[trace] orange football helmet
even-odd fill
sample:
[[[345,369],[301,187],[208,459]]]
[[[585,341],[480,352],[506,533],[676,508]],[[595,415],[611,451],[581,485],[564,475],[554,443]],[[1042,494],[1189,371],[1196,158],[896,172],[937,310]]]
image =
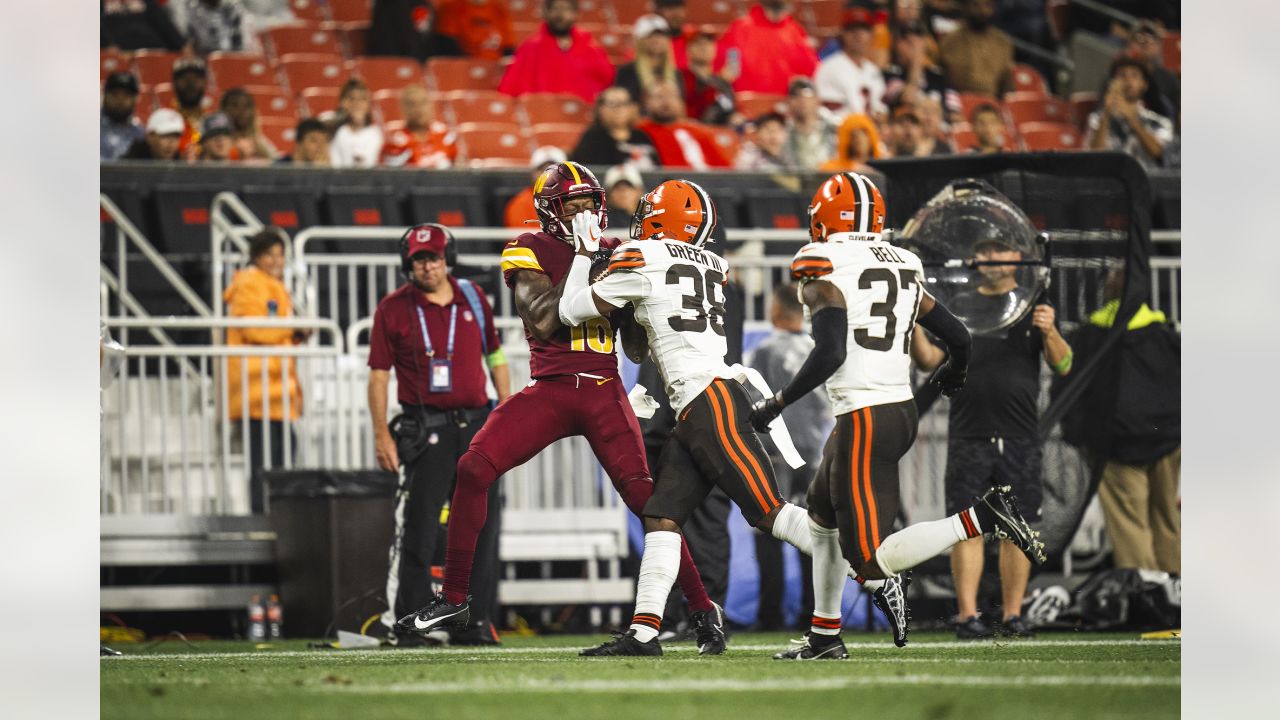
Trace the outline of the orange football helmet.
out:
[[[663,239],[678,240],[701,248],[708,240],[718,220],[714,205],[709,196],[698,184],[685,180],[678,179],[665,181],[642,197],[633,216],[630,233],[632,239],[649,239],[660,235]]]
[[[831,233],[879,233],[883,231],[886,209],[883,197],[871,179],[858,173],[842,172],[834,175],[822,183],[814,196],[808,209],[811,239],[815,242],[824,242]]]

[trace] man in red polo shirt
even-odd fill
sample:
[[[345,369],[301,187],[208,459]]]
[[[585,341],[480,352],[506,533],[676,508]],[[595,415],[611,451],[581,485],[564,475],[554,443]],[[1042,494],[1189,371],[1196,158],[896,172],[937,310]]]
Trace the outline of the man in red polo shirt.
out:
[[[514,96],[532,93],[571,93],[588,102],[593,102],[597,94],[612,83],[615,70],[604,50],[589,33],[574,26],[578,12],[576,0],[545,0],[543,12],[545,20],[536,33],[520,44],[511,65],[507,69],[498,88],[500,92]]]
[[[790,3],[785,0],[763,0],[752,6],[748,14],[732,22],[719,42],[714,67],[716,72],[730,78],[735,92],[753,92],[787,95],[789,80],[795,76],[813,77],[819,61],[806,32],[790,11]]]
[[[656,80],[645,90],[644,103],[645,118],[635,126],[650,137],[657,152],[659,163],[663,168],[705,170],[712,167],[728,167],[729,163],[709,130],[698,123],[690,122],[685,115],[684,104],[679,90],[674,83],[666,80]]]
[[[510,378],[490,306],[482,290],[449,274],[449,266],[456,254],[451,233],[441,225],[430,223],[411,227],[400,240],[402,269],[409,282],[381,300],[376,310],[370,340],[368,396],[378,463],[384,470],[401,472],[394,539],[387,588],[388,609],[383,622],[391,629],[396,619],[431,601],[431,573],[442,505],[453,493],[456,464],[489,415],[485,368],[491,376],[500,403],[510,394]],[[479,572],[471,626],[451,635],[452,643],[497,643],[497,637],[488,619],[496,609],[500,492],[491,493],[488,521],[481,533],[477,550]],[[387,425],[388,381],[393,367],[397,378],[399,402],[404,412]],[[391,634],[397,644],[422,644],[417,634]]]

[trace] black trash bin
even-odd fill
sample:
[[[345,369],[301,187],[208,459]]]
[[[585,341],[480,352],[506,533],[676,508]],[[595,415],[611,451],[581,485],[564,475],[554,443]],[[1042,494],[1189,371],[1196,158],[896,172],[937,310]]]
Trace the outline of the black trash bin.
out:
[[[388,551],[393,532],[394,497],[398,481],[397,474],[380,471],[281,470],[262,473],[269,492],[269,521],[277,537],[277,554],[285,632],[288,637],[323,637],[340,629],[357,632],[366,621],[386,608],[385,593],[388,565]]]

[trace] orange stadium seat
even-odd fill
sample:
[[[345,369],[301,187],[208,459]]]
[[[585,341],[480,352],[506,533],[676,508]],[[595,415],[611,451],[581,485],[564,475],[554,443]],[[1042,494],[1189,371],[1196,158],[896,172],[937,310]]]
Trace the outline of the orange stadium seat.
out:
[[[334,55],[292,54],[283,57],[280,63],[281,70],[290,90],[299,95],[304,89],[316,87],[340,88],[351,74],[344,67],[341,57]]]
[[[591,106],[580,98],[574,95],[549,93],[536,93],[523,96],[519,101],[523,108],[530,125],[553,123],[582,124],[591,121]]]
[[[301,92],[301,107],[305,108],[304,116],[315,117],[338,111],[340,89],[331,87],[308,87]]]
[[[328,0],[329,11],[333,21],[342,23],[355,22],[367,23],[371,21],[373,0]]]
[[[590,24],[609,25],[614,22],[612,6],[610,0],[579,0],[577,24]]]
[[[1096,108],[1099,101],[1099,97],[1097,92],[1087,91],[1078,92],[1072,93],[1069,100],[1071,108],[1071,112],[1075,125],[1080,128],[1085,128],[1089,116]]]
[[[843,23],[846,3],[841,0],[816,0],[805,4],[812,15],[812,26],[807,29],[816,34],[829,34],[834,28],[837,32]]]
[[[330,19],[325,11],[325,0],[288,0],[289,8],[297,20],[301,21],[318,23]]]
[[[952,127],[951,136],[951,143],[957,154],[966,153],[977,144],[977,139],[975,133],[964,124],[964,128],[958,123]]]
[[[984,104],[990,104],[994,106],[999,110],[1003,111],[1003,106],[995,97],[978,93],[959,93],[961,105],[961,113],[965,121],[970,120],[973,110]]]
[[[464,97],[456,97],[449,100],[448,105],[452,112],[455,124],[472,123],[515,123],[516,102],[514,98],[496,92],[495,91],[471,93]]]
[[[729,127],[715,126],[705,126],[711,133],[717,146],[719,147],[727,160],[732,164],[736,158],[741,144],[741,139],[735,130]]]
[[[242,88],[253,97],[258,116],[294,119],[297,115],[297,109],[294,99],[281,88],[274,85],[247,85]]]
[[[1016,63],[1012,67],[1013,92],[1022,93],[1035,93],[1045,97],[1050,94],[1048,86],[1043,76],[1034,68],[1026,64]]]
[[[1072,122],[1070,104],[1055,97],[1043,95],[1035,92],[1016,92],[1005,95],[1004,105],[1011,121],[1016,126],[1031,122],[1047,122],[1067,124]]]
[[[778,112],[789,116],[789,108],[787,100],[787,96],[767,93],[743,92],[738,94],[735,99],[738,110],[750,120],[771,112]]]
[[[214,52],[207,57],[210,84],[224,90],[240,86],[252,86],[272,85],[277,82],[275,74],[267,59],[263,56],[244,53],[234,53]]]
[[[461,154],[471,166],[524,166],[528,163],[532,150],[519,125],[509,123],[464,123],[458,126],[458,137]]]
[[[542,0],[510,0],[509,5],[509,11],[513,22],[526,21],[541,21],[541,8]]]
[[[383,123],[404,122],[403,110],[399,98],[399,92],[392,90],[384,90],[373,93],[373,106],[381,116]]]
[[[1057,150],[1076,150],[1080,148],[1082,140],[1082,135],[1077,129],[1070,125],[1059,123],[1028,123],[1019,129],[1026,148],[1030,151]]]
[[[157,108],[166,107],[174,107],[176,103],[172,83],[167,82],[154,85],[152,91]],[[206,94],[202,100],[201,107],[204,112],[211,112],[215,109],[216,103],[212,95]]]
[[[261,117],[260,126],[263,133],[283,156],[292,152],[295,140],[296,120],[292,118],[276,117]]]
[[[107,76],[114,72],[127,71],[131,71],[126,60],[122,54],[113,50],[104,49],[100,51],[100,81],[104,81]]]
[[[266,35],[276,57],[282,59],[286,55],[298,53],[336,55],[342,57],[343,51],[335,33],[314,25],[287,25],[268,30]]]
[[[371,91],[388,90],[398,90],[410,84],[422,84],[424,79],[422,67],[413,57],[361,57],[347,64],[348,70],[363,79]]]
[[[686,20],[689,24],[700,25],[704,24],[727,25],[737,18],[741,12],[736,3],[729,0],[705,0],[701,2],[686,3]]]
[[[356,58],[367,55],[369,23],[342,23],[338,31],[343,43],[347,48],[351,57]]]
[[[631,27],[616,29],[608,29],[596,35],[596,40],[606,52],[611,63],[618,65],[628,62],[633,55]]]
[[[151,50],[140,50],[135,54],[133,64],[140,83],[146,85],[152,85],[171,82],[173,65],[178,58],[180,54],[165,51]]]
[[[567,154],[575,148],[586,126],[581,124],[548,123],[533,126],[532,135],[535,145],[539,147],[547,145],[558,147]]]
[[[637,19],[641,16],[651,12],[649,0],[613,0],[613,7],[616,22],[620,25],[629,26],[634,24]]]
[[[503,68],[497,61],[466,58],[432,58],[427,63],[427,75],[430,83],[438,92],[449,92],[459,90],[496,90],[503,73]]]
[[[541,20],[534,21],[522,20],[513,20],[512,25],[514,34],[518,42],[533,35],[538,30],[542,23]]]

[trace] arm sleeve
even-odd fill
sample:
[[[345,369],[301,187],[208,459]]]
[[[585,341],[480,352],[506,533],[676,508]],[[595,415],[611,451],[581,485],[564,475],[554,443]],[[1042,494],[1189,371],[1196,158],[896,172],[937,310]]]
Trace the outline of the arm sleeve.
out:
[[[969,331],[962,322],[943,305],[935,300],[935,304],[930,312],[918,319],[918,324],[944,343],[953,363],[960,367],[967,367],[970,355],[971,337]]]
[[[578,254],[573,260],[565,282],[558,308],[559,316],[563,324],[571,327],[580,324],[586,320],[600,315],[592,297],[592,291],[588,286],[590,258]]]
[[[848,330],[846,309],[829,307],[821,310],[812,317],[812,328],[815,345],[805,362],[788,385],[779,393],[784,405],[789,405],[817,387],[838,370],[845,360]]]

